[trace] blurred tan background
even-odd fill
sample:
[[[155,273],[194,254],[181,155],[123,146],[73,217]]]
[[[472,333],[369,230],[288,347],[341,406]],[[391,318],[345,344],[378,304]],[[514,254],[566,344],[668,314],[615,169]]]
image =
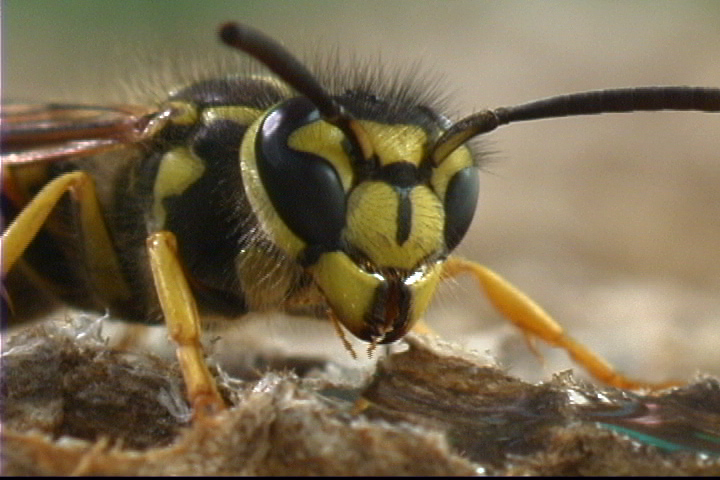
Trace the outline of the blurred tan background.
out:
[[[12,0],[2,2],[3,99],[12,100],[118,101],[138,78],[157,76],[147,71],[157,66],[137,58],[172,57],[182,59],[184,51],[207,56],[222,55],[214,34],[221,21],[242,20],[266,31],[300,54],[337,49],[341,55],[355,54],[360,58],[381,58],[384,63],[409,65],[416,61],[439,78],[456,118],[482,108],[514,104],[547,96],[591,89],[656,84],[720,86],[720,3],[709,1],[565,2],[389,1],[212,1],[95,1],[51,2],[31,0]],[[494,268],[532,296],[575,336],[593,347],[629,374],[646,379],[687,378],[699,370],[720,375],[720,115],[685,113],[647,113],[541,121],[507,127],[489,136],[485,148],[493,152],[484,168],[478,213],[459,253]],[[496,356],[510,371],[534,380],[571,364],[562,353],[542,348],[547,360],[544,367],[529,354],[521,337],[483,302],[470,281],[444,287],[429,314],[429,321],[442,335]],[[326,324],[299,328],[281,321],[260,324],[274,342],[289,345],[285,331],[304,332],[308,352],[340,347]]]

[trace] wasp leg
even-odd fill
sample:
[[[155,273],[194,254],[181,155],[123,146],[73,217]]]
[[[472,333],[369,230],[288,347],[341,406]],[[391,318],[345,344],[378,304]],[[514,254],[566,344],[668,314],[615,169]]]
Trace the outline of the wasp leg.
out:
[[[188,397],[193,409],[193,416],[197,419],[206,417],[225,409],[225,404],[219,393],[215,382],[206,364],[200,339],[202,330],[196,304],[177,255],[177,243],[174,235],[166,230],[148,236],[147,245],[155,285],[163,312],[169,335],[177,346],[177,356],[186,385]]]
[[[2,236],[2,250],[3,256],[2,275],[5,276],[12,268],[45,223],[56,205],[66,192],[71,192],[79,207],[79,221],[89,265],[89,272],[95,284],[104,285],[104,295],[107,300],[118,299],[126,299],[130,296],[128,287],[122,280],[122,275],[111,240],[105,225],[97,198],[93,180],[86,172],[76,171],[59,176],[48,183],[42,189],[20,213]]]
[[[444,278],[453,277],[462,273],[468,273],[474,276],[495,308],[509,320],[517,326],[529,337],[537,337],[551,345],[562,348],[578,363],[584,367],[592,376],[609,385],[620,388],[633,389],[661,389],[677,385],[677,382],[653,384],[632,380],[619,373],[604,359],[568,335],[542,308],[500,276],[482,265],[455,257],[450,257],[445,264],[443,274]]]

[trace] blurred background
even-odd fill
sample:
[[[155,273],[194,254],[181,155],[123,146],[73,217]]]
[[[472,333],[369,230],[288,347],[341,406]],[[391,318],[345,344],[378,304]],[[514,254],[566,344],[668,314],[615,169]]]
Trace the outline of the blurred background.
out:
[[[128,92],[127,85],[153,84],[159,69],[181,70],[186,58],[227,56],[214,34],[222,21],[236,20],[252,24],[284,42],[294,52],[309,59],[317,52],[336,52],[349,63],[352,57],[403,66],[419,62],[449,97],[449,110],[455,119],[483,108],[514,104],[548,96],[590,89],[646,85],[720,85],[720,3],[712,1],[559,1],[541,2],[419,1],[413,2],[363,1],[72,1],[5,0],[2,4],[2,100],[114,102],[141,97],[141,92]],[[699,371],[720,374],[720,115],[689,113],[648,113],[540,121],[510,126],[489,135],[484,147],[490,154],[481,174],[481,193],[474,224],[458,252],[499,272],[546,308],[571,334],[599,352],[629,375],[648,380],[687,379]],[[562,352],[542,347],[546,362],[541,364],[529,352],[521,335],[494,313],[469,280],[443,286],[427,320],[444,337],[495,356],[511,372],[533,380],[573,365]],[[308,353],[343,349],[330,328],[322,322],[300,327],[296,322],[263,318],[256,333],[281,348],[301,344]]]

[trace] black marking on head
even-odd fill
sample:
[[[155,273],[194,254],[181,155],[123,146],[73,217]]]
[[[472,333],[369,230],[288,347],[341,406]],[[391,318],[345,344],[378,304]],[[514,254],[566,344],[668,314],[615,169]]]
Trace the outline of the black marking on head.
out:
[[[399,246],[402,246],[409,238],[412,227],[412,203],[409,196],[410,189],[395,188],[398,195],[397,225],[396,236],[396,241]]]
[[[419,175],[420,173],[417,167],[411,163],[402,161],[404,162],[394,162],[382,167],[372,178],[383,181],[394,187],[408,189],[413,187],[421,182]]]

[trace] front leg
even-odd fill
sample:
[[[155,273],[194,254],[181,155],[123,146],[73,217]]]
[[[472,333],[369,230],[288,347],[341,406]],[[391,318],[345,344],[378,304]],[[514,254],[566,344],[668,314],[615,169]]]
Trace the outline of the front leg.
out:
[[[154,282],[164,316],[169,335],[177,346],[177,356],[186,385],[188,398],[192,406],[194,419],[205,418],[225,409],[225,404],[217,389],[215,381],[210,373],[205,360],[201,339],[202,329],[196,303],[177,254],[177,243],[174,235],[166,230],[150,235],[147,240],[147,245]]]
[[[74,171],[55,178],[46,184],[22,210],[2,235],[2,273],[3,279],[21,257],[65,194],[70,193],[77,206],[78,221],[89,272],[94,285],[103,285],[105,299],[109,302],[116,300],[125,301],[130,297],[130,291],[123,278],[114,248],[103,217],[97,197],[93,179],[84,171]],[[9,171],[3,170],[3,174],[9,175]]]
[[[578,363],[597,379],[614,387],[630,389],[647,389],[656,390],[678,385],[678,381],[655,384],[632,380],[619,373],[604,359],[568,335],[561,326],[552,319],[543,309],[527,296],[493,271],[479,264],[455,257],[450,257],[445,263],[443,273],[444,278],[453,277],[462,273],[468,273],[474,276],[493,305],[500,313],[517,326],[531,339],[539,338],[551,345],[562,348]]]

